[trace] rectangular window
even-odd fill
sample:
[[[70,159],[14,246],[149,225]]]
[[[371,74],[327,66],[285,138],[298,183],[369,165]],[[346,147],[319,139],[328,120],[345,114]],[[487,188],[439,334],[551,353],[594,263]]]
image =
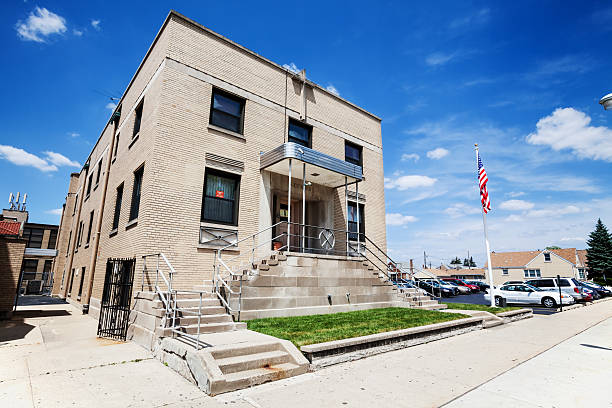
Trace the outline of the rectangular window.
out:
[[[205,221],[233,225],[238,225],[238,213],[239,193],[240,177],[230,173],[226,173],[211,169],[206,169],[204,187],[201,217],[201,221]]]
[[[524,270],[524,275],[526,278],[529,277],[541,277],[541,273],[539,269],[532,269],[528,270]]]
[[[292,119],[290,119],[288,133],[288,142],[293,142],[304,146],[309,148],[312,146],[312,142],[311,138],[312,128],[309,126]]]
[[[131,221],[137,219],[139,214],[139,207],[141,196],[142,183],[144,167],[140,167],[134,174],[134,181],[132,193],[132,198],[130,210],[130,215],[129,220]]]
[[[97,165],[96,178],[95,185],[97,186],[99,183],[101,174],[102,164],[102,160],[101,158]]]
[[[123,187],[123,183],[117,188],[116,193],[116,198],[115,209],[114,213],[112,229],[115,230],[118,228],[120,218],[120,214],[122,203]]]
[[[243,117],[245,100],[236,96],[217,90],[213,90],[211,111],[210,116],[210,124],[241,134],[243,133]]]
[[[81,271],[81,275],[80,280],[79,289],[77,297],[81,298],[83,288],[84,278],[86,268],[84,267],[82,267]]]
[[[50,232],[48,244],[47,248],[50,249],[56,249],[57,236],[58,232],[57,230],[53,229],[49,231]]]
[[[547,262],[551,262],[551,257],[550,253],[544,253],[544,261]]]
[[[79,199],[78,194],[77,194],[75,199],[73,211],[72,215],[74,216],[76,212],[77,209],[78,197]]]
[[[68,296],[71,296],[73,283],[75,271],[75,269],[72,269],[72,271],[70,275],[70,279],[68,291]]]
[[[362,159],[362,147],[349,142],[345,140],[345,161],[360,166],[363,164]]]
[[[94,211],[91,211],[90,216],[88,230],[87,235],[86,244],[87,246],[90,242],[92,228],[94,215]]]
[[[578,274],[579,272],[579,278],[582,280],[586,279],[585,278],[585,276],[584,269],[579,269]]]
[[[25,259],[23,262],[23,269],[24,273],[35,273],[37,272],[38,264],[38,260],[36,259]]]
[[[52,263],[53,261],[48,259],[44,261],[44,265],[43,272],[47,273],[51,272]]]
[[[527,278],[529,277],[529,270],[524,270],[524,277]]]
[[[503,275],[509,275],[509,270],[507,269],[503,269],[502,272]]]
[[[356,202],[348,202],[348,225],[350,234],[349,235],[349,240],[357,241],[357,211]],[[363,236],[365,235],[365,227],[364,208],[364,204],[359,203],[359,226],[360,240],[363,240]]]
[[[119,146],[120,135],[121,134],[117,133],[115,141],[114,151],[113,153],[113,157],[117,157],[118,148]]]
[[[69,234],[69,239],[68,244],[66,250],[66,256],[68,256],[70,250],[70,246],[72,234],[72,229]]]
[[[79,227],[77,241],[77,248],[81,246],[81,242],[83,229],[83,223],[82,220],[79,224]]]
[[[86,194],[86,198],[89,197],[91,190],[93,179],[93,173],[89,175],[87,185]]]
[[[32,228],[28,227],[24,229],[23,237],[28,239],[27,248],[42,248],[42,243],[44,232],[43,228]]]
[[[143,109],[144,99],[143,99],[135,110],[135,115],[133,133],[132,138],[136,137],[139,133],[140,132]]]

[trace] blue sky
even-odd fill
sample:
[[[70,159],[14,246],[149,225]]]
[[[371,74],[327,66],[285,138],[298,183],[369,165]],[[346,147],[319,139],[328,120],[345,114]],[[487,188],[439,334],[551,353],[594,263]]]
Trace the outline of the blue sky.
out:
[[[479,265],[485,257],[475,173],[474,143],[479,143],[489,182],[493,209],[488,218],[493,251],[538,249],[550,245],[582,247],[598,216],[612,228],[612,112],[605,112],[596,102],[611,90],[609,37],[612,32],[612,7],[605,2],[453,2],[379,2],[351,2],[349,7],[331,2],[286,3],[212,2],[126,2],[119,7],[100,1],[12,1],[4,5],[0,21],[4,60],[0,67],[4,94],[0,104],[3,125],[0,134],[0,194],[28,192],[32,222],[58,222],[70,172],[78,170],[110,115],[110,96],[120,97],[154,37],[170,7],[274,61],[306,69],[310,79],[337,92],[345,98],[382,117],[386,185],[388,245],[393,256],[404,261],[414,257],[419,263],[426,250],[433,265],[472,253]]]

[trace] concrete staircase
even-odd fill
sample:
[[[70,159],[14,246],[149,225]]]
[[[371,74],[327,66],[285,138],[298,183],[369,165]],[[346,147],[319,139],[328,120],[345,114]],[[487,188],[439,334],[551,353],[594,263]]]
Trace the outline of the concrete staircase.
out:
[[[447,304],[441,304],[436,300],[429,296],[425,294],[421,291],[415,288],[403,288],[399,290],[399,296],[409,302],[411,308],[425,309],[430,310],[442,310],[447,308]]]
[[[252,276],[245,274],[245,278],[242,282],[242,291],[240,321],[260,318],[332,313],[387,307],[411,307],[432,309],[442,309],[447,307],[428,297],[421,296],[417,293],[402,293],[367,261],[362,258],[348,259],[344,257],[324,255],[283,253],[276,253],[254,266],[258,273]],[[238,310],[238,298],[230,300],[231,309]],[[234,281],[230,283],[235,291],[239,288],[241,281]]]

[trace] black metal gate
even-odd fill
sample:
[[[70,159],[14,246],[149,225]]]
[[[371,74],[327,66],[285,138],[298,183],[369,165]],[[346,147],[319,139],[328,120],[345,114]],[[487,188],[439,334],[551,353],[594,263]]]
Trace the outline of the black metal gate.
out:
[[[106,274],[104,284],[97,335],[100,337],[107,337],[119,340],[126,340],[129,319],[135,264],[135,259],[111,259],[109,258],[107,262]]]

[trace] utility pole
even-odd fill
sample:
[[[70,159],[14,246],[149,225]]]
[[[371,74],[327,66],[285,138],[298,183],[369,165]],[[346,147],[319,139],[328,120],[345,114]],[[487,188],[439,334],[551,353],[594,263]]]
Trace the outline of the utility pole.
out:
[[[424,269],[427,269],[427,258],[425,250],[424,252],[424,265],[423,263]]]

